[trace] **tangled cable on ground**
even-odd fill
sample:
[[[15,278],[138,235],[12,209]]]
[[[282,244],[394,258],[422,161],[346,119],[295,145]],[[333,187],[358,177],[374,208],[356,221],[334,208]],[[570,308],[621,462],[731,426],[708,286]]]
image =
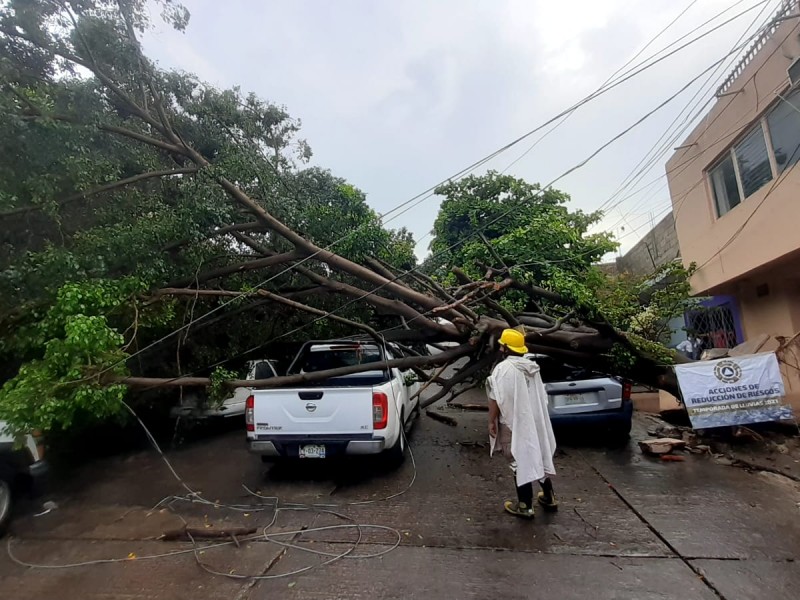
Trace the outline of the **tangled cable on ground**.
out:
[[[209,500],[190,487],[175,469],[148,428],[128,404],[123,402],[124,406],[141,426],[148,440],[175,479],[188,494],[182,496],[174,495],[168,496],[157,503],[152,510],[165,507],[171,510],[186,523],[185,519],[173,508],[179,502],[195,503],[246,513],[273,511],[272,519],[260,532],[237,540],[199,544],[190,533],[186,532],[193,547],[162,553],[120,558],[105,558],[65,564],[44,564],[27,562],[17,557],[12,548],[14,538],[10,536],[5,547],[11,561],[22,567],[53,570],[77,568],[105,564],[166,559],[191,553],[202,570],[213,575],[242,580],[268,580],[294,576],[345,559],[369,559],[384,556],[399,547],[403,537],[398,530],[389,526],[359,523],[350,517],[330,509],[340,507],[365,505],[388,501],[404,494],[413,486],[417,476],[416,462],[401,422],[399,429],[404,442],[408,448],[413,470],[412,478],[404,489],[383,498],[337,504],[317,504],[281,503],[277,496],[265,496],[242,485],[247,493],[264,502],[256,504],[228,504]],[[238,546],[242,542],[267,543],[325,558],[322,562],[279,574],[244,574],[222,571],[201,560],[201,553],[222,547],[234,545]],[[292,538],[317,532],[348,531],[357,531],[357,539],[342,552],[329,552],[293,543]],[[330,515],[347,522],[343,524],[318,526],[278,532],[270,531],[276,524],[280,514],[285,512],[311,512]],[[366,531],[388,532],[392,534],[393,541],[384,543],[387,547],[372,553],[356,554]]]

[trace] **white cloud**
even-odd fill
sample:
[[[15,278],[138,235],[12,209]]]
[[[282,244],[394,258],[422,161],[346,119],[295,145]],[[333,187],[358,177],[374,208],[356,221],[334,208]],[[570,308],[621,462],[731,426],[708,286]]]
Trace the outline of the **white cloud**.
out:
[[[287,107],[292,115],[301,118],[317,164],[325,165],[363,189],[377,211],[385,211],[508,142],[589,93],[626,62],[686,6],[690,0],[619,0],[555,2],[548,0],[436,1],[375,2],[364,0],[270,2],[198,0],[191,5],[192,19],[185,36],[162,28],[145,40],[146,50],[165,65],[192,71],[217,85],[239,85]],[[533,181],[545,182],[577,163],[610,137],[645,113],[728,49],[755,15],[755,11],[688,50],[584,107],[509,171]],[[576,207],[592,210],[607,200],[689,99],[686,94],[558,186],[571,194]],[[645,55],[666,45],[714,14],[731,6],[730,0],[699,0]],[[668,204],[668,195],[653,188],[620,204],[622,214],[659,212]],[[408,226],[419,238],[430,230],[438,205],[431,199],[391,224]],[[490,164],[494,168],[503,169],[527,147],[527,141]],[[627,247],[647,231],[646,227],[622,240]],[[646,182],[663,172],[663,160],[641,182]],[[617,212],[604,221],[606,228],[621,221]],[[629,215],[634,228],[648,219]],[[757,3],[747,0],[728,15]]]

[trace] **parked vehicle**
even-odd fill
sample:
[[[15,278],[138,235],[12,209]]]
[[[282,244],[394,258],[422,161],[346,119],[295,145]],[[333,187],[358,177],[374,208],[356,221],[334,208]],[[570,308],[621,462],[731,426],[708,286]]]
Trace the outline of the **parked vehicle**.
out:
[[[215,417],[222,417],[226,418],[244,415],[247,397],[252,393],[252,388],[248,387],[234,388],[232,395],[219,403],[210,403],[204,394],[193,391],[185,392],[177,406],[173,407],[171,414],[173,418],[180,417],[188,417],[200,419]],[[276,365],[275,361],[264,359],[247,361],[247,373],[245,379],[252,380],[268,379],[277,376]]]
[[[44,449],[31,434],[24,436],[17,445],[17,439],[6,432],[6,423],[0,420],[0,536],[4,533],[11,518],[13,504],[22,493],[36,493],[43,489],[48,467],[44,459]]]
[[[529,354],[525,356],[540,365],[542,378],[548,395],[548,410],[554,427],[575,427],[579,426],[605,432],[616,440],[628,439],[630,433],[633,413],[630,383],[607,375],[572,366],[548,356],[539,354]]]
[[[247,400],[246,420],[247,436],[250,451],[268,457],[324,458],[339,455],[385,454],[393,462],[402,462],[405,451],[404,430],[408,431],[419,412],[419,399],[414,397],[420,386],[411,370],[387,369],[382,363],[402,356],[400,349],[392,345],[383,346],[371,341],[334,340],[308,342],[300,350],[288,370],[288,375],[307,373],[372,362],[375,368],[365,372],[332,378],[295,387],[254,390]]]

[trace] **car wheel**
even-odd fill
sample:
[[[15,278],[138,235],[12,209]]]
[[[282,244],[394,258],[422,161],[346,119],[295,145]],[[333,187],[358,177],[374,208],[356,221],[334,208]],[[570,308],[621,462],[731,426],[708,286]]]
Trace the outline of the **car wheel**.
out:
[[[411,416],[406,425],[405,430],[407,435],[410,434],[415,422],[418,420],[421,415],[421,408],[420,403],[418,400],[416,405],[412,411]]]
[[[612,443],[623,445],[629,441],[632,424],[629,420],[625,422],[612,425],[609,430],[609,437]]]
[[[10,483],[6,478],[0,475],[0,488],[0,537],[4,534],[11,517],[12,507],[13,502],[12,497],[12,491]]]
[[[401,424],[400,428],[400,432],[396,441],[391,448],[385,451],[387,461],[391,467],[397,467],[402,464],[405,458],[405,437],[403,434],[403,428]],[[401,415],[400,424],[404,423],[404,414],[402,411],[400,417]]]

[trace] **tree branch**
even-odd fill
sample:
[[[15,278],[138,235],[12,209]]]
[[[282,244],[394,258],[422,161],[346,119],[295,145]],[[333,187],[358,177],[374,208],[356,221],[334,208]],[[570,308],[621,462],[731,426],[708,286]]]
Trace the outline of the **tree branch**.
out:
[[[566,321],[574,316],[574,310],[566,315],[556,320],[555,324],[550,327],[546,329],[540,330],[536,330],[535,333],[536,335],[541,336],[547,335],[555,332],[561,329],[565,321]]]
[[[278,265],[290,262],[301,257],[295,251],[271,256],[226,266],[204,272],[199,274],[195,277],[189,277],[169,283],[166,287],[177,288],[185,287],[194,283],[196,284],[222,278],[231,275]]]
[[[340,316],[290,299],[260,288],[257,292],[258,295],[268,299],[285,305],[317,316],[321,318],[328,318],[335,321],[364,331],[374,338],[378,343],[383,343],[383,338],[376,330],[369,326]]]
[[[446,396],[458,384],[464,382],[480,372],[483,369],[490,366],[497,357],[497,352],[490,352],[476,361],[468,365],[450,378],[445,381],[440,391],[429,398],[426,399],[420,403],[420,408],[425,408],[433,404]]]
[[[269,379],[255,380],[232,380],[225,382],[229,388],[248,387],[263,389],[292,386],[306,383],[322,381],[332,378],[369,371],[376,369],[376,363],[364,363],[357,365],[352,365],[328,370],[274,377]],[[472,352],[473,348],[470,344],[463,344],[436,355],[420,357],[408,357],[379,362],[382,367],[402,369],[442,364],[465,356]],[[156,387],[207,386],[211,385],[211,378],[201,377],[151,378],[145,377],[111,377],[106,382],[120,383],[134,387]]]
[[[55,203],[60,207],[72,202],[107,192],[149,179],[157,178],[175,175],[194,174],[199,170],[196,167],[184,168],[145,172],[92,189],[69,196]],[[14,209],[3,212],[0,212],[0,218],[3,218],[35,211],[44,210],[43,206],[34,205]]]
[[[255,222],[246,222],[248,223],[234,224],[220,227],[206,234],[208,238],[224,235],[235,232],[244,231],[257,231],[266,229],[262,224]],[[179,248],[192,242],[193,240],[189,238],[184,238],[184,239],[172,242],[162,248],[162,252],[168,252]]]

